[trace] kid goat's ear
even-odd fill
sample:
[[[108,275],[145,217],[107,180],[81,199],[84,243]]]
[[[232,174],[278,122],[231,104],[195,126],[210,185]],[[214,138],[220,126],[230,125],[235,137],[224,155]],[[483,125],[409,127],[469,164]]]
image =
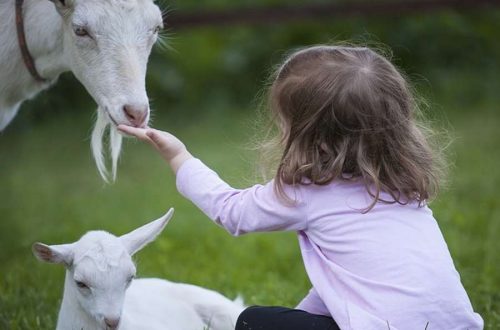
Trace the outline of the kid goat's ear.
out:
[[[60,264],[64,264],[65,266],[69,266],[72,264],[73,258],[72,244],[55,245],[49,246],[42,243],[34,243],[32,247],[33,254],[41,261],[51,263]]]
[[[124,235],[119,238],[127,250],[130,255],[132,255],[143,248],[146,245],[151,242],[160,234],[167,224],[171,218],[174,212],[172,207],[164,216],[145,225],[129,233]]]

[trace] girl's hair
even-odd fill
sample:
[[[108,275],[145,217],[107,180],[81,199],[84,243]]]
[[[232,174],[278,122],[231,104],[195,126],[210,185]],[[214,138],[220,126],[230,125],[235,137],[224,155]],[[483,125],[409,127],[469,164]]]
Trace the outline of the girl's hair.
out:
[[[369,211],[379,201],[384,201],[379,194],[383,191],[389,193],[393,200],[387,201],[403,204],[416,200],[420,205],[436,195],[441,177],[440,154],[434,150],[423,131],[428,131],[417,119],[419,109],[410,87],[402,75],[388,59],[367,47],[317,46],[294,52],[275,73],[269,92],[268,100],[272,118],[279,131],[277,138],[282,153],[275,177],[275,188],[279,196],[291,202],[284,190],[284,185],[308,184],[325,185],[335,180],[355,180],[362,179],[368,192],[373,198],[373,202],[365,211]]]

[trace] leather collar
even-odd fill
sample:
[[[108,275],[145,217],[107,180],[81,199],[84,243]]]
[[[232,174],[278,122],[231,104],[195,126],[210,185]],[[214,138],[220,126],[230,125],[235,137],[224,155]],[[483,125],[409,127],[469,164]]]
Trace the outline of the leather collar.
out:
[[[23,15],[23,6],[24,0],[16,0],[16,24],[18,43],[20,48],[24,63],[30,73],[37,82],[47,82],[47,80],[41,77],[37,70],[32,56],[27,46],[26,38],[25,33]]]

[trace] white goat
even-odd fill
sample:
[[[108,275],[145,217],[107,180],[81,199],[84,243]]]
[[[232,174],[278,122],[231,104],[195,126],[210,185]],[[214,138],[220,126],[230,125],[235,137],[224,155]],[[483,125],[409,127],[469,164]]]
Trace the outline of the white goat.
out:
[[[172,208],[166,215],[125,235],[118,237],[103,231],[90,231],[75,243],[49,246],[39,243],[33,244],[33,252],[38,259],[51,263],[63,264],[67,267],[64,289],[64,294],[57,324],[57,330],[81,329],[160,330],[232,330],[240,313],[245,308],[240,301],[232,301],[213,291],[192,285],[175,283],[159,279],[134,279],[136,270],[131,256],[150,242],[163,230],[173,213]]]
[[[144,127],[149,121],[149,102],[145,88],[145,76],[148,59],[153,45],[157,40],[159,30],[163,27],[162,13],[152,0],[25,0],[23,8],[26,40],[36,68],[41,77],[45,78],[47,82],[38,82],[30,74],[23,60],[17,38],[15,16],[15,0],[0,0],[0,133],[12,121],[23,101],[32,97],[55,82],[60,74],[70,70],[84,86],[98,104],[98,115],[92,138],[92,150],[100,174],[106,181],[110,178],[102,153],[102,139],[108,125],[110,126],[110,144],[112,163],[112,179],[116,179],[116,166],[121,147],[121,136],[115,128],[120,124]]]

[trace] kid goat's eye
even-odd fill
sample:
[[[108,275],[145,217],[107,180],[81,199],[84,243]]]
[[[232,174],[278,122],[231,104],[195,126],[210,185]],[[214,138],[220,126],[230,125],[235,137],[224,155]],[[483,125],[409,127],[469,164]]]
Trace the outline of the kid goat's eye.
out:
[[[88,32],[84,27],[78,26],[76,27],[74,27],[74,32],[77,36],[82,37],[86,37],[90,36]]]
[[[87,285],[84,283],[79,281],[75,281],[76,284],[78,288],[83,289],[89,289],[88,285]]]

